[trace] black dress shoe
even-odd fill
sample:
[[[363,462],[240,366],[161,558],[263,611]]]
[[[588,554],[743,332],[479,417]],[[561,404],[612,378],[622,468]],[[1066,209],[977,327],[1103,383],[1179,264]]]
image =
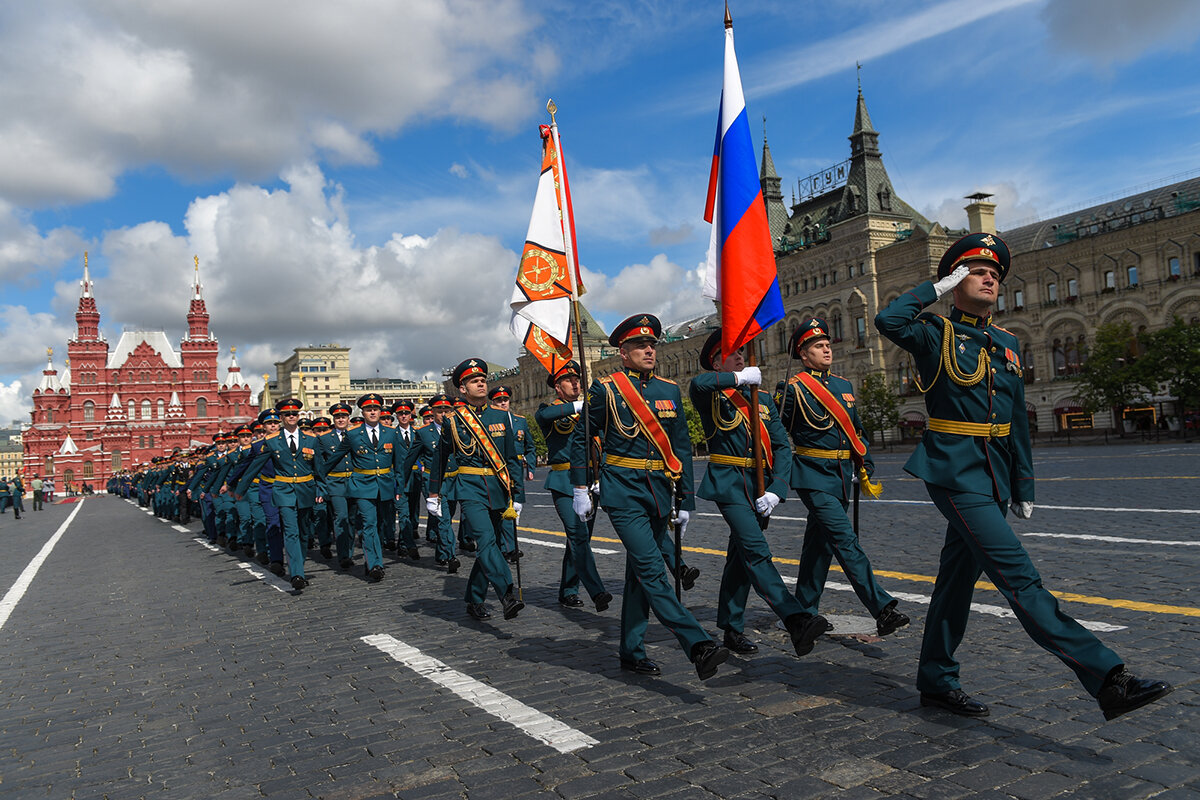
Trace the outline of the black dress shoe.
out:
[[[420,555],[419,550],[415,547],[407,549],[407,555],[410,559],[415,561],[420,559]]]
[[[460,561],[456,557],[452,557],[447,564],[447,574],[455,574],[458,570],[460,566]]]
[[[383,550],[391,552],[396,551],[397,547],[394,542],[383,542],[382,547]]]
[[[700,574],[700,569],[683,564],[680,576],[680,580],[683,591],[691,590],[694,586]]]
[[[648,659],[643,659],[636,661],[621,659],[620,664],[621,670],[649,676],[661,676],[661,668],[654,662]]]
[[[243,553],[244,557],[250,559],[254,558],[255,554],[255,550],[253,545],[248,544],[243,546]]]
[[[593,600],[597,612],[602,612],[606,610],[613,600],[613,595],[605,591],[595,596]]]
[[[435,558],[435,565],[439,567],[445,567],[448,565],[448,561],[444,559],[439,558]]]
[[[726,629],[723,639],[724,646],[734,653],[743,654],[752,654],[757,652],[759,648],[755,643],[750,640],[741,632]]]
[[[716,674],[718,666],[729,658],[730,650],[711,641],[699,642],[693,649],[692,659],[700,680],[706,680]]]
[[[503,613],[504,619],[508,620],[516,617],[525,606],[524,602],[516,596],[514,591],[511,587],[502,599]]]
[[[259,564],[265,566],[269,563],[269,555],[265,552],[261,552],[257,554],[256,559]]]
[[[228,543],[227,537],[223,534],[217,536],[216,544],[220,547],[226,547]]]
[[[1099,693],[1097,699],[1107,721],[1161,698],[1173,691],[1173,686],[1164,682],[1137,678],[1122,666],[1110,673]]]
[[[294,590],[301,591],[308,586],[308,582],[303,576],[293,576],[291,579],[291,585]]]
[[[467,609],[468,615],[477,620],[486,620],[491,618],[490,610],[482,603],[467,603]]]
[[[321,556],[326,559],[332,559],[333,557],[332,549],[330,545],[323,545],[320,549]]]
[[[582,607],[584,604],[583,600],[576,594],[568,595],[559,598],[559,604],[565,607],[572,608]]]
[[[367,571],[368,578],[373,582],[378,582],[382,580],[384,573],[382,566],[376,566]]]
[[[460,549],[465,552],[475,552],[477,549],[477,545],[475,541],[471,540],[463,540],[460,544]]]
[[[989,715],[989,708],[984,704],[974,700],[960,689],[953,689],[944,693],[928,693],[922,692],[920,696],[920,704],[924,707],[936,707],[961,716],[974,717],[984,717]]]
[[[282,562],[278,561],[274,561],[269,563],[269,571],[278,576],[282,576],[284,573],[284,566]]]
[[[339,566],[343,569],[349,569],[353,567],[353,560],[349,558],[344,558],[339,561]]]
[[[893,601],[881,611],[880,615],[876,619],[878,635],[882,637],[893,633],[897,630],[906,626],[911,622],[908,616],[896,610],[897,601]]]
[[[804,656],[811,652],[817,638],[832,628],[831,624],[821,615],[795,614],[784,619],[784,624],[788,631],[797,656]]]

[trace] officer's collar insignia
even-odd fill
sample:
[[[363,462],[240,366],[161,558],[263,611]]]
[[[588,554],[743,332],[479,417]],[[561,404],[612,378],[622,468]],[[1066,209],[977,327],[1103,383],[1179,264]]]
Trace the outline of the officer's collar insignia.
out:
[[[965,334],[956,334],[955,337],[963,341],[967,341],[969,337]]]

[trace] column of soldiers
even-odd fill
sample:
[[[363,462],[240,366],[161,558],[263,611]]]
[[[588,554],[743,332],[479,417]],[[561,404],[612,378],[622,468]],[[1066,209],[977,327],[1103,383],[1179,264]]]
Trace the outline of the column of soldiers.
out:
[[[593,381],[584,396],[579,365],[572,361],[546,378],[557,398],[538,407],[534,420],[546,440],[549,469],[545,484],[567,537],[557,596],[564,608],[582,608],[581,588],[599,613],[612,603],[590,547],[597,509],[603,508],[626,551],[618,656],[621,669],[650,677],[663,673],[644,648],[650,612],[673,633],[701,681],[711,678],[732,653],[749,656],[759,649],[745,634],[745,611],[753,589],[782,621],[797,656],[805,656],[832,626],[818,611],[831,562],[836,559],[883,638],[909,625],[909,618],[876,578],[848,511],[851,503],[880,493],[851,382],[833,372],[832,338],[824,319],[810,318],[798,327],[788,347],[801,368],[769,393],[760,389],[762,373],[738,352],[722,354],[720,329],[705,341],[689,391],[710,455],[704,478],[694,486],[691,445],[679,386],[654,372],[661,322],[652,314],[637,314],[617,325],[608,342],[620,352],[621,370]],[[211,542],[256,558],[300,592],[309,585],[303,568],[309,546],[350,571],[356,546],[363,550],[365,577],[376,583],[384,578],[384,551],[418,561],[421,499],[428,517],[425,539],[448,574],[458,572],[460,551],[475,553],[464,595],[468,616],[481,621],[493,616],[485,599],[492,590],[507,621],[524,609],[517,525],[537,461],[528,422],[509,411],[510,389],[488,386],[486,361],[474,357],[459,364],[450,375],[460,397],[435,396],[413,426],[414,405],[403,400],[387,408],[377,393],[358,398],[359,418],[341,402],[304,428],[299,400],[287,397],[247,426],[214,437],[213,448],[163,459],[109,487],[182,522],[196,508]],[[922,646],[917,680],[921,704],[966,716],[987,716],[987,706],[962,692],[954,653],[964,634],[973,589],[982,572],[1000,589],[1029,635],[1070,667],[1110,719],[1170,693],[1169,684],[1133,677],[1119,657],[1059,608],[1004,518],[1008,508],[1024,519],[1032,513],[1033,477],[1017,340],[990,321],[990,310],[1010,264],[1007,248],[995,235],[971,234],[946,251],[935,282],[924,282],[881,311],[875,322],[881,333],[915,356],[930,413],[930,427],[905,469],[922,480],[948,524]],[[714,640],[679,598],[700,573],[683,562],[675,538],[684,534],[697,496],[714,502],[730,532],[716,613],[722,641]],[[796,589],[789,592],[773,560],[766,533],[772,515],[791,489],[807,511]],[[948,317],[920,312],[949,292],[955,301]],[[450,523],[457,509],[461,521],[457,538]]]

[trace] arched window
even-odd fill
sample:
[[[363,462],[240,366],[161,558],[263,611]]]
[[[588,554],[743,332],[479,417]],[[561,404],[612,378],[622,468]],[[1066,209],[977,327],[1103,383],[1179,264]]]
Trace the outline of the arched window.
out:
[[[1068,287],[1067,291],[1068,299],[1076,299],[1079,295],[1078,280],[1073,278],[1068,280]]]
[[[1079,374],[1080,366],[1079,352],[1076,344],[1072,338],[1068,337],[1065,343],[1066,374],[1071,375]]]
[[[1052,344],[1053,363],[1054,373],[1057,377],[1066,374],[1066,363],[1065,352],[1061,339],[1055,339]]]
[[[1181,274],[1180,258],[1176,257],[1171,257],[1168,261],[1168,267],[1169,277],[1173,279],[1178,279]]]
[[[74,481],[75,477],[73,469],[67,469],[64,473],[64,484],[70,484]],[[64,490],[66,487],[64,485]]]
[[[196,416],[199,418],[203,418],[207,417],[207,401],[203,397],[196,400]]]
[[[94,476],[93,465],[92,461],[85,461],[83,467],[83,476],[86,478],[90,478]]]
[[[135,418],[136,408],[135,401],[129,400],[127,405],[128,407],[127,416],[130,421],[133,421]]]
[[[1057,302],[1058,298],[1056,282],[1051,282],[1047,284],[1047,301],[1052,304]]]
[[[1127,269],[1128,286],[1132,288],[1138,286],[1138,270],[1137,266],[1129,266]]]
[[[54,422],[54,410],[49,408],[46,412],[46,422]]]
[[[152,405],[149,399],[141,401],[141,419],[150,421],[152,413]]]
[[[47,456],[44,461],[44,470],[45,474],[50,475],[54,474],[53,457]]]
[[[90,400],[83,403],[83,418],[85,422],[91,422],[95,421],[95,404]]]
[[[112,454],[112,469],[115,471],[122,469],[122,456],[120,452],[116,452]]]
[[[157,418],[161,419],[165,417],[165,403],[163,399],[159,398],[157,401]]]

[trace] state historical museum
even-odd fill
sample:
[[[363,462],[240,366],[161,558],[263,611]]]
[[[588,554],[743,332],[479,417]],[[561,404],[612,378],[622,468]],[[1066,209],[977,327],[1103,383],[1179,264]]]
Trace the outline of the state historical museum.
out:
[[[219,343],[211,333],[197,265],[187,317],[188,331],[176,351],[163,331],[125,331],[114,349],[99,330],[100,318],[85,257],[84,272],[76,315],[77,333],[67,344],[68,364],[60,376],[49,359],[40,382],[33,392],[32,426],[23,435],[25,481],[35,476],[53,477],[59,490],[86,482],[101,489],[109,476],[171,452],[211,442],[211,435],[253,417],[258,411],[250,403],[250,392],[233,355],[223,381],[217,380]]]

